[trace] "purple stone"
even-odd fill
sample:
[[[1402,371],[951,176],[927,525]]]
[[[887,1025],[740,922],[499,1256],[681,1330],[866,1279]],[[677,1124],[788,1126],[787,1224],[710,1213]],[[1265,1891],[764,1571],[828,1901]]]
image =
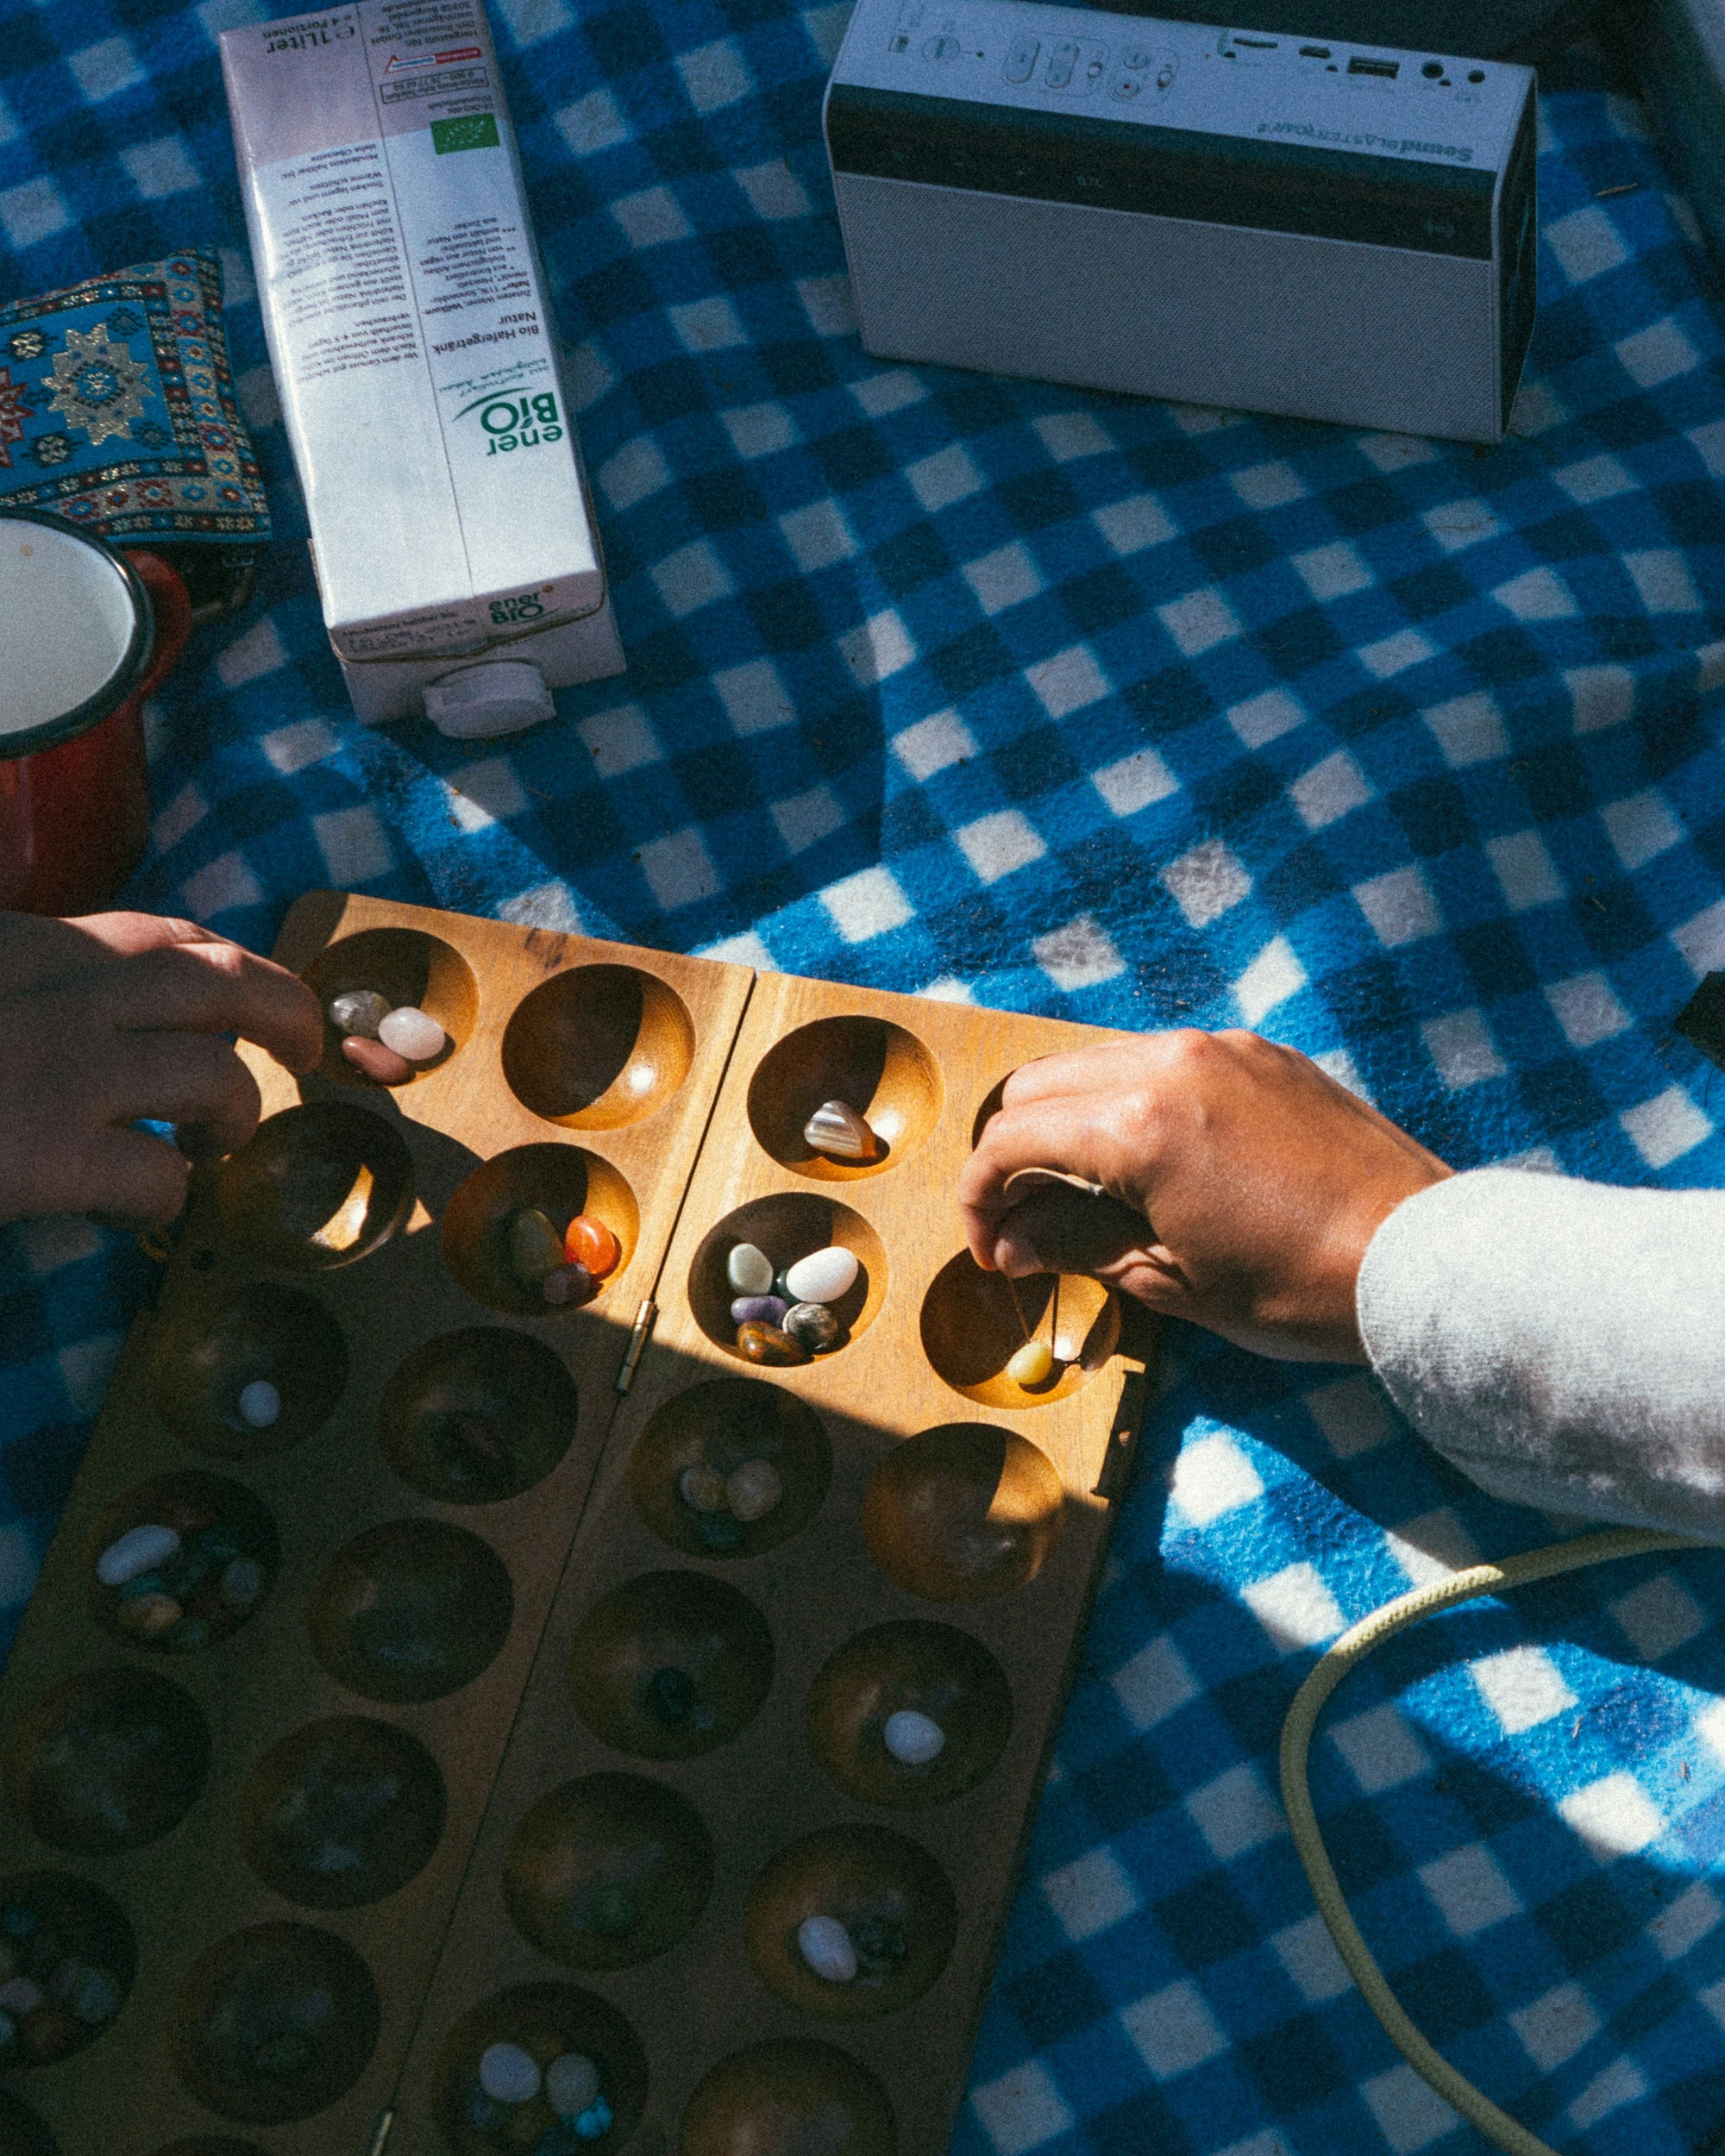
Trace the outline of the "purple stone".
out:
[[[765,1323],[776,1327],[781,1326],[789,1306],[777,1295],[750,1295],[741,1297],[732,1301],[729,1311],[732,1322],[738,1325],[749,1322]]]

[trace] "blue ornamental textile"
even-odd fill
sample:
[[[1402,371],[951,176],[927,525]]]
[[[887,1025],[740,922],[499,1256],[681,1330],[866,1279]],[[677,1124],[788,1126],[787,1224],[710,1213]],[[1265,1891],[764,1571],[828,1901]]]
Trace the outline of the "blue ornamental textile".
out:
[[[153,712],[155,841],[129,896],[267,946],[292,897],[323,883],[888,987],[1122,1026],[1247,1025],[1310,1052],[1458,1166],[1499,1159],[1656,1188],[1725,1182],[1722,1081],[1669,1022],[1725,948],[1725,360],[1719,281],[1631,91],[1581,53],[1541,78],[1540,318],[1510,438],[1491,451],[875,361],[857,341],[819,128],[820,95],[846,9],[784,0],[494,0],[493,14],[630,667],[626,677],[558,695],[559,722],[504,743],[354,724],[323,634],[251,281],[213,36],[255,0],[0,0],[0,291],[34,293],[193,245],[222,260],[235,372],[281,534],[247,617],[198,637]],[[1276,1732],[1301,1677],[1342,1625],[1446,1567],[1548,1540],[1561,1526],[1487,1500],[1416,1442],[1364,1373],[1265,1363],[1176,1331],[1032,1834],[954,2146],[959,2156],[1476,2156],[1482,2147],[1403,2065],[1340,1971],[1312,1905],[1275,1797]],[[1465,2072],[1576,2156],[1695,2156],[1725,2122],[1725,1564],[1708,1554],[1576,1577],[1429,1623],[1346,1682],[1313,1747],[1314,1797],[1357,1917],[1412,2013]],[[0,1607],[16,1620],[124,1329],[151,1287],[136,1246],[63,1220],[0,1235]],[[931,1273],[958,1238],[930,1192]]]
[[[118,271],[37,298],[0,301],[0,505],[49,510],[104,537],[131,541],[257,542],[268,537],[269,518],[256,454],[235,400],[223,323],[221,266],[209,251],[193,251]]]

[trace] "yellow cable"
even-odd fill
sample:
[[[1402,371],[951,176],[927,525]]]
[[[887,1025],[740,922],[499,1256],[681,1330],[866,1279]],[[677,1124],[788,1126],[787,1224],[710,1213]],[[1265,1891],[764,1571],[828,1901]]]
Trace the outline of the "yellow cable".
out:
[[[1392,1601],[1345,1632],[1325,1653],[1298,1690],[1284,1722],[1280,1745],[1280,1787],[1294,1841],[1327,1927],[1359,1990],[1389,2037],[1416,2071],[1457,2111],[1508,2156],[1556,2156],[1556,2152],[1486,2096],[1445,2059],[1408,2019],[1354,1923],[1326,1849],[1309,1794],[1307,1758],[1316,1720],[1324,1704],[1351,1669],[1396,1633],[1442,1608],[1578,1569],[1654,1551],[1704,1546],[1690,1539],[1658,1532],[1627,1528],[1590,1535],[1491,1564],[1477,1565]]]

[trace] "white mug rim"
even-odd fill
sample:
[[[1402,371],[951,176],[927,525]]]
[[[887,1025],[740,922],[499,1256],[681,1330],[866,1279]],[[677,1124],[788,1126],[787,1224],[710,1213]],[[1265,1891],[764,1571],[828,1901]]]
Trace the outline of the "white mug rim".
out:
[[[154,614],[147,587],[122,549],[50,511],[0,504],[0,523],[30,523],[72,538],[96,552],[120,573],[133,607],[133,629],[125,650],[115,669],[95,693],[68,711],[16,733],[0,734],[0,762],[16,761],[65,744],[97,727],[122,705],[145,674],[154,646]]]

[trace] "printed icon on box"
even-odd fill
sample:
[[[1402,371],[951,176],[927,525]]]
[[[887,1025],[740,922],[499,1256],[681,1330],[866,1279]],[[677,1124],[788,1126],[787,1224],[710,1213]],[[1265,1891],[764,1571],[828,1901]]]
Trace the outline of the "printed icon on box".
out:
[[[430,128],[435,152],[439,155],[467,150],[501,146],[496,116],[489,112],[432,121]]]
[[[432,53],[405,57],[392,53],[383,72],[386,75],[405,72],[422,72],[429,68],[465,64],[480,60],[483,57],[480,47],[474,45],[436,51]]]
[[[474,401],[455,415],[455,423],[477,412],[479,426],[486,440],[487,456],[557,442],[563,438],[560,411],[554,392],[543,392],[518,396],[489,394]]]

